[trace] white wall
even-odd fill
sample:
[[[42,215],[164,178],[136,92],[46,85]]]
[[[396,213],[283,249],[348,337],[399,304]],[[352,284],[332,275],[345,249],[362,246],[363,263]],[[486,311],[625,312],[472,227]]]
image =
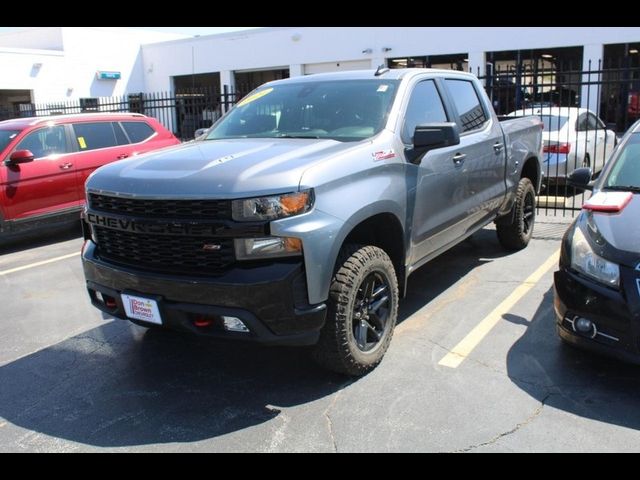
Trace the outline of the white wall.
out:
[[[171,89],[171,76],[232,70],[266,68],[278,65],[301,65],[313,63],[370,59],[372,65],[377,65],[385,58],[408,56],[470,53],[470,66],[475,72],[478,67],[484,70],[484,52],[492,51],[545,48],[633,42],[640,42],[640,27],[398,27],[277,27],[174,41],[142,46],[146,91]],[[371,48],[371,54],[362,52]],[[392,49],[384,52],[384,48]]]
[[[0,35],[0,47],[24,48],[29,49],[63,50],[62,29],[59,27],[40,27],[12,32],[7,32]]]
[[[38,102],[53,100],[62,100],[66,98],[66,77],[65,59],[62,52],[50,50],[37,50],[15,49],[0,47],[0,64],[2,68],[2,75],[0,75],[0,89],[33,90],[33,101]]]
[[[373,68],[390,57],[467,53],[474,73],[479,66],[484,71],[484,52],[492,51],[588,45],[584,52],[595,56],[603,44],[640,42],[640,27],[307,27],[276,27],[191,38],[180,35],[120,28],[76,27],[46,27],[0,35],[0,89],[22,89],[33,90],[36,103],[70,100],[85,97],[121,95],[131,92],[170,90],[172,76],[196,73],[222,72],[221,78],[232,78],[232,71],[270,68],[276,66],[289,66],[292,75],[303,74],[305,65],[331,62],[368,61]],[[121,80],[96,80],[96,70],[121,71]],[[42,68],[34,69],[32,65],[42,63]]]
[[[33,89],[34,102],[45,103],[72,100],[84,97],[97,97],[119,95],[144,90],[141,44],[186,37],[182,35],[119,28],[60,27],[34,29],[26,32],[14,32],[0,36],[0,89]],[[96,80],[96,72],[100,71],[121,71],[121,80]],[[38,45],[49,50],[26,49],[24,45]],[[34,69],[33,64],[42,63],[40,69]],[[13,45],[15,48],[3,48],[2,45]]]

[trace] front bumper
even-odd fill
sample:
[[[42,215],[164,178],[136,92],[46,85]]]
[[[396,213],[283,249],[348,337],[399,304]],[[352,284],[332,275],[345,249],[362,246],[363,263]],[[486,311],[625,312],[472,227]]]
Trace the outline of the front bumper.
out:
[[[121,299],[122,292],[155,299],[158,303],[164,327],[215,337],[245,340],[274,345],[311,345],[316,343],[326,316],[326,307],[325,303],[308,305],[305,273],[301,262],[275,262],[251,268],[234,268],[220,277],[210,278],[193,278],[149,273],[107,263],[97,257],[95,245],[91,240],[87,240],[83,248],[82,259],[87,288],[93,305],[113,317],[127,319]],[[249,334],[224,330],[222,326],[222,316],[238,317],[249,329]],[[116,304],[109,308],[97,298],[96,291],[113,299]],[[195,326],[196,320],[204,316],[214,321],[206,327]]]
[[[632,312],[624,293],[612,290],[575,274],[565,268],[561,268],[554,276],[554,305],[557,331],[560,337],[572,344],[627,361],[640,364],[640,317]],[[579,318],[589,319],[595,326],[595,330],[582,333],[575,326],[575,321]]]

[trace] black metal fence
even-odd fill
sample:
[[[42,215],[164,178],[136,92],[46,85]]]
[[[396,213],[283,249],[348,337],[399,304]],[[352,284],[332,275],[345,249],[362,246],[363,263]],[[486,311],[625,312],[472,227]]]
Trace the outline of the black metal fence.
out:
[[[586,70],[579,69],[576,64],[542,63],[518,67],[498,68],[488,63],[487,74],[480,77],[498,115],[506,115],[511,113],[540,115],[545,123],[544,157],[545,187],[539,200],[539,208],[547,213],[573,216],[580,209],[588,193],[578,192],[566,184],[566,176],[577,167],[590,166],[596,175],[601,171],[619,137],[640,115],[640,67],[621,61],[616,64],[589,64]],[[221,91],[211,88],[191,88],[173,92],[133,93],[120,97],[85,98],[71,101],[43,104],[22,104],[11,110],[0,110],[0,120],[7,118],[90,112],[135,112],[155,117],[181,140],[191,140],[197,128],[207,128],[247,93],[245,88],[232,89],[225,85]],[[578,112],[572,106],[589,108],[594,116]]]
[[[566,178],[573,170],[584,166],[591,167],[595,176],[599,175],[623,132],[640,117],[640,67],[632,67],[622,64],[593,65],[590,61],[586,70],[559,65],[548,68],[533,69],[515,68],[488,70],[486,75],[479,76],[498,115],[539,115],[543,121],[545,189],[539,199],[539,211],[552,215],[574,216],[580,209],[590,193],[578,191],[567,185]]]
[[[134,93],[123,96],[88,98],[67,101],[42,104],[23,104],[14,110],[5,109],[0,111],[0,120],[11,118],[83,113],[84,112],[129,112],[140,113],[155,118],[182,140],[189,140],[193,138],[196,130],[200,128],[207,128],[232,106],[244,95],[225,86],[222,92],[206,88],[200,88],[181,90],[174,92]]]

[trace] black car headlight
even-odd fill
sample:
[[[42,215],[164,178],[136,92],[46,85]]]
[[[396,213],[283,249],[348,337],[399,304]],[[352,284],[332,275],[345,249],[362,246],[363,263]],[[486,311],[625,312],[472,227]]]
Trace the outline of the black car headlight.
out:
[[[619,287],[620,277],[620,273],[619,266],[615,263],[606,260],[595,253],[589,243],[580,229],[575,227],[571,243],[571,267],[575,270],[607,286],[617,288]]]
[[[313,203],[313,193],[311,189],[299,192],[272,196],[260,197],[248,199],[234,200],[232,204],[232,219],[239,222],[262,221],[269,221],[301,214],[310,210]]]

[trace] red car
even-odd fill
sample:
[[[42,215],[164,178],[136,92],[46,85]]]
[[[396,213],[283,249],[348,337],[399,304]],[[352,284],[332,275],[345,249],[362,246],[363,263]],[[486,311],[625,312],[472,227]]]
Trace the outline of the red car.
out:
[[[84,114],[47,117],[19,118],[0,122],[0,212],[0,237],[37,226],[61,223],[79,218],[79,213],[84,203],[84,183],[88,176],[97,168],[108,163],[160,148],[180,144],[179,140],[155,119],[140,114],[114,113]]]

